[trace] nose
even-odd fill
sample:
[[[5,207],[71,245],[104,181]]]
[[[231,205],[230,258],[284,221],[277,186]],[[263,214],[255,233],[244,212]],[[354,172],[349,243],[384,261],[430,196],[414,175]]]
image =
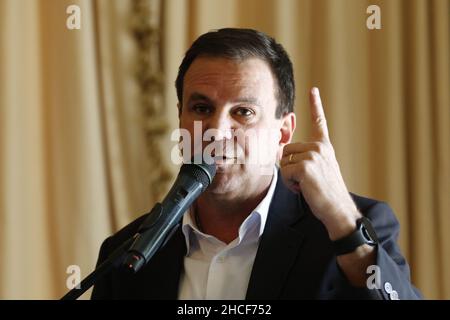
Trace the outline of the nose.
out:
[[[205,129],[208,131],[208,135],[211,137],[211,141],[218,141],[231,139],[232,135],[233,124],[232,120],[226,112],[216,112],[213,117],[210,118]]]

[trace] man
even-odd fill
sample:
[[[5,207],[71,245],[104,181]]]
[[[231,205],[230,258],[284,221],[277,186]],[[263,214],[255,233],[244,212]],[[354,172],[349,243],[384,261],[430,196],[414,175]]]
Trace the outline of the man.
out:
[[[282,46],[263,33],[247,29],[221,29],[204,34],[195,41],[182,60],[176,82],[180,127],[193,134],[195,122],[199,120],[203,132],[213,129],[212,143],[224,142],[212,154],[216,162],[217,173],[212,183],[184,216],[181,225],[167,244],[136,275],[124,274],[118,267],[95,285],[92,298],[204,299],[358,299],[362,298],[385,299],[418,299],[420,295],[410,282],[409,268],[396,243],[399,225],[387,204],[349,194],[342,177],[329,137],[324,113],[318,89],[313,87],[310,94],[312,133],[309,142],[291,143],[296,122],[293,110],[295,88],[292,65]],[[146,216],[143,216],[106,240],[101,247],[99,262],[104,261],[114,249],[134,234]],[[233,132],[258,132],[244,137]],[[248,161],[257,152],[257,161]],[[260,138],[263,131],[273,133]],[[206,148],[208,141],[201,146]]]

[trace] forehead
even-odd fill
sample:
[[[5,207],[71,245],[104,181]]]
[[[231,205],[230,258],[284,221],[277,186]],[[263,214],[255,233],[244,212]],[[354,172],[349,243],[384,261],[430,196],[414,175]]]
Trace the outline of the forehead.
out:
[[[225,58],[211,57],[197,57],[189,68],[184,79],[184,96],[187,97],[194,91],[200,91],[200,93],[211,95],[247,94],[262,95],[273,95],[275,82],[272,72],[268,64],[263,60],[259,58],[249,58],[242,60],[233,60]]]

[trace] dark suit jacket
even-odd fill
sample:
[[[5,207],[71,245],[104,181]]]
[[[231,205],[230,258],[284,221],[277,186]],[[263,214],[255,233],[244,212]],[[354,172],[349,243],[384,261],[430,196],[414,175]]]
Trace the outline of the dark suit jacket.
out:
[[[410,283],[409,268],[396,243],[399,230],[399,224],[389,206],[381,202],[353,195],[353,199],[360,211],[372,221],[381,243],[377,247],[377,265],[380,271],[379,289],[356,288],[349,285],[338,265],[326,230],[322,223],[314,217],[302,196],[291,192],[279,178],[270,207],[266,224],[259,246],[251,274],[246,299],[390,299],[392,290],[397,291],[399,299],[413,299],[421,297],[419,292]],[[183,268],[183,259],[186,251],[185,240],[180,227],[164,247],[157,252],[147,265],[134,275],[126,274],[115,268],[95,285],[92,296],[93,299],[177,299],[180,275]],[[104,261],[115,248],[135,234],[138,228],[148,215],[144,215],[104,241],[100,250],[98,263]]]

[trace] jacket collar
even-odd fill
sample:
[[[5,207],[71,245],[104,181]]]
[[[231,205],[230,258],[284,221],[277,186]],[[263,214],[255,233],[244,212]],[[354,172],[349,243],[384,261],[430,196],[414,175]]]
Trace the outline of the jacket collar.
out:
[[[250,278],[246,299],[278,299],[281,294],[289,273],[295,261],[304,239],[304,234],[308,231],[303,228],[299,231],[297,224],[310,212],[303,198],[297,194],[290,191],[284,184],[278,170],[278,178],[272,202],[270,206],[266,224],[260,243]],[[179,226],[173,236],[149,264],[145,271],[146,285],[145,296],[149,299],[177,299],[180,276],[183,268],[183,260],[187,250],[184,236]]]
[[[281,177],[280,172],[278,172],[279,176],[276,189],[272,203],[269,210],[268,220],[258,249],[251,275],[247,292],[246,299],[275,299],[279,297],[290,270],[296,258],[303,241],[303,234],[298,231],[294,227],[300,220],[304,218],[308,211],[305,207],[305,203],[302,197],[290,191],[283,183]]]

